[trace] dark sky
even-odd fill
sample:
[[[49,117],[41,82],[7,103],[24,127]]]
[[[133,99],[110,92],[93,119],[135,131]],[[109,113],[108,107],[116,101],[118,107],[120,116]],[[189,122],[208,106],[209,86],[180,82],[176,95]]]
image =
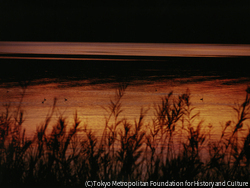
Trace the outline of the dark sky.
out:
[[[126,0],[122,1],[118,0],[66,0],[57,1],[49,0],[40,1],[36,0],[6,0],[0,2],[0,41],[68,41],[91,42],[153,42],[176,43],[229,43],[250,44],[250,29],[249,25],[250,21],[250,9],[249,2],[245,1],[238,2],[230,0],[224,3],[213,0],[202,0],[198,3],[193,0]]]

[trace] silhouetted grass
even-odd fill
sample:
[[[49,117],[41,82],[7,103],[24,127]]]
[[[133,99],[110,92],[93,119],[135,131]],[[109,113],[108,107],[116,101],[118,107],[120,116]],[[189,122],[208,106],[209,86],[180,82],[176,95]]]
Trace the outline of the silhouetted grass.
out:
[[[227,180],[250,181],[250,128],[246,129],[245,120],[249,119],[250,102],[249,93],[250,87],[246,91],[246,98],[242,104],[234,108],[238,115],[238,119],[235,123],[231,120],[225,123],[219,140],[211,139],[212,126],[207,127],[198,119],[199,113],[194,113],[190,100],[190,90],[176,98],[171,91],[167,96],[162,98],[160,103],[154,106],[155,115],[151,122],[143,122],[148,110],[141,109],[139,118],[132,123],[125,118],[119,117],[122,110],[122,99],[127,88],[127,84],[121,84],[117,90],[114,99],[110,101],[110,105],[104,108],[108,113],[104,122],[105,126],[100,140],[88,126],[80,121],[76,111],[73,125],[68,125],[65,117],[60,116],[55,124],[49,129],[51,119],[56,106],[56,99],[44,122],[38,127],[32,139],[27,139],[25,131],[22,127],[24,120],[21,104],[22,99],[15,112],[10,112],[10,104],[5,105],[6,111],[0,115],[0,186],[39,186],[80,187],[84,186],[86,181],[91,180],[110,182],[115,180],[120,181],[176,181],[194,180],[205,181],[222,181]],[[27,86],[23,85],[23,96]],[[249,131],[243,136],[242,131]]]

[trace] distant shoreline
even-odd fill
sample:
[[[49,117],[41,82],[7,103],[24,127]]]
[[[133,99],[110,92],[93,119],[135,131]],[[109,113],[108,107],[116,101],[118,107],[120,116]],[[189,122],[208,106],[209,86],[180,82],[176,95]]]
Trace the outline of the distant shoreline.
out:
[[[139,56],[141,55],[136,56],[116,55],[89,55],[69,54],[40,54],[20,53],[0,53],[0,59],[19,59],[48,60],[87,60],[114,61],[165,61],[171,59],[190,59],[194,58],[195,59],[200,58],[204,59],[205,58],[249,58],[250,60],[250,56],[245,56],[225,55],[218,55],[202,56],[204,55],[198,56],[181,56],[183,55],[177,56]]]
[[[55,79],[59,82],[67,80],[67,81],[82,80],[99,80],[98,83],[126,81],[141,80],[148,80],[152,81],[160,79],[186,78],[197,77],[203,77],[206,81],[206,77],[214,77],[226,79],[237,78],[245,78],[246,81],[250,79],[248,65],[250,61],[250,57],[158,57],[132,56],[82,55],[72,55],[48,54],[44,55],[38,54],[0,54],[0,62],[2,66],[0,70],[0,84],[5,83],[17,82],[24,80],[35,80],[47,78],[50,79]]]
[[[65,55],[59,54],[37,54],[19,53],[10,53],[6,54],[0,54],[0,59],[30,59],[53,60],[91,60],[110,61],[151,61],[162,61],[167,60],[165,59],[169,57],[150,56],[131,56],[111,55],[75,55],[63,54]]]

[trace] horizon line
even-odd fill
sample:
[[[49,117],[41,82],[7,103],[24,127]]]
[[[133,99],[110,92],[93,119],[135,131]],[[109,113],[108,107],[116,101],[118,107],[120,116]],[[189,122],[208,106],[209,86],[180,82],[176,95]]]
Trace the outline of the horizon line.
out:
[[[58,56],[66,56],[70,57],[78,56],[82,58],[90,58],[87,56],[100,57],[136,57],[136,59],[142,57],[164,57],[232,57],[245,57],[250,56],[250,44],[211,44],[189,43],[131,43],[109,42],[38,42],[16,41],[0,41],[0,54],[1,58],[7,58],[7,56],[14,57],[19,55],[22,59],[26,55],[28,59],[35,55],[37,59],[40,54],[41,58],[51,56],[55,58],[60,58]]]

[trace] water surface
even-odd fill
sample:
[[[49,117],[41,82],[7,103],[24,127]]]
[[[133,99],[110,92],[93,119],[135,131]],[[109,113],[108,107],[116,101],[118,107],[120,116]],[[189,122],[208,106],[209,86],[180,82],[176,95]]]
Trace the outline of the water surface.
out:
[[[0,42],[0,53],[5,54],[14,54],[12,53],[21,54],[57,54],[66,55],[64,54],[73,55],[105,55],[146,56],[153,56],[194,57],[208,57],[215,56],[213,57],[224,56],[250,56],[250,45],[244,44],[226,44],[228,45],[220,44],[184,44],[180,43],[176,44],[166,43],[159,44],[159,43],[104,43],[93,42],[91,43],[83,42]]]
[[[11,42],[0,42],[1,63],[7,68],[1,70],[0,105],[10,102],[13,110],[19,103],[22,91],[20,84],[29,83],[22,102],[25,118],[24,125],[30,137],[35,131],[37,126],[44,122],[47,115],[53,104],[53,98],[57,98],[56,110],[52,124],[56,122],[56,117],[62,116],[67,118],[68,122],[72,123],[76,111],[83,124],[85,123],[99,135],[105,126],[105,116],[110,115],[103,109],[110,104],[110,100],[114,98],[116,89],[119,83],[127,83],[128,87],[122,101],[123,111],[119,117],[127,118],[131,123],[139,117],[141,107],[149,110],[146,117],[145,122],[151,124],[154,117],[154,106],[160,103],[162,97],[173,91],[175,96],[185,93],[188,87],[191,93],[191,100],[196,112],[200,111],[200,120],[204,120],[203,124],[206,129],[211,123],[214,127],[213,134],[218,135],[221,129],[221,125],[230,120],[236,120],[236,114],[231,108],[237,103],[241,103],[245,100],[246,89],[250,82],[248,67],[250,47],[246,45],[226,45],[182,44],[164,44],[100,43],[83,43]]]

